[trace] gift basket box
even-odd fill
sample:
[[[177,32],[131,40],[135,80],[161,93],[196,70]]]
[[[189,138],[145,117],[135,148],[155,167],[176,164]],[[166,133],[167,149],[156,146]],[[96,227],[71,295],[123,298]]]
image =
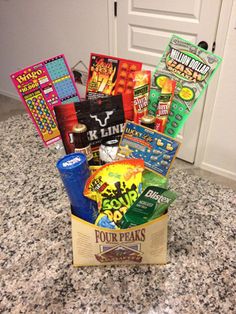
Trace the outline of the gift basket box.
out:
[[[149,263],[165,264],[167,260],[167,227],[168,221],[167,208],[175,200],[176,194],[166,189],[167,181],[150,172],[144,172],[144,163],[142,159],[127,159],[108,163],[91,172],[84,154],[78,153],[73,153],[61,158],[58,162],[57,166],[71,203],[71,208],[73,256],[73,262],[74,266],[118,264]]]
[[[100,265],[123,264],[165,264],[167,261],[167,237],[168,217],[167,213],[163,216],[152,221],[136,227],[132,227],[128,229],[116,230],[110,230],[88,223],[81,219],[73,215],[71,216],[72,228],[73,266],[91,266]]]
[[[170,190],[168,184],[168,176],[181,144],[176,137],[201,97],[213,75],[221,62],[221,58],[173,34],[153,74],[142,68],[142,63],[110,56],[91,53],[86,82],[86,91],[83,100],[78,92],[72,72],[68,66],[64,55],[57,56],[12,74],[11,78],[45,145],[49,146],[56,142],[66,150],[64,156],[57,161],[57,167],[69,199],[68,203],[71,207],[73,261],[74,266],[125,264],[165,264],[167,260],[168,217],[174,209],[173,203],[177,196],[175,192]]]

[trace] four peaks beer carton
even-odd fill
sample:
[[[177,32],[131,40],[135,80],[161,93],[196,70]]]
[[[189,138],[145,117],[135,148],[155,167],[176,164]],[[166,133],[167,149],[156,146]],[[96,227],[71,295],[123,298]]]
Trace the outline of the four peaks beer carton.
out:
[[[73,262],[74,266],[94,266],[120,264],[165,264],[167,261],[167,235],[168,215],[166,214],[152,221],[132,228],[117,230],[102,228],[84,221],[84,220],[72,215],[72,234],[73,256]]]

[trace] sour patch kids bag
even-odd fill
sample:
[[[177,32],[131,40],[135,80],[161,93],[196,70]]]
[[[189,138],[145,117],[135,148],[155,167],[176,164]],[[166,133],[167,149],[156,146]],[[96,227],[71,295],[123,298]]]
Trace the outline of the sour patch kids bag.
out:
[[[136,200],[142,191],[142,186],[141,182],[142,178],[142,173],[144,169],[144,161],[140,159],[118,161],[104,165],[95,172],[93,174],[87,181],[84,191],[84,195],[98,202],[98,211],[107,215],[109,219],[119,226],[119,223],[124,214],[127,210]]]

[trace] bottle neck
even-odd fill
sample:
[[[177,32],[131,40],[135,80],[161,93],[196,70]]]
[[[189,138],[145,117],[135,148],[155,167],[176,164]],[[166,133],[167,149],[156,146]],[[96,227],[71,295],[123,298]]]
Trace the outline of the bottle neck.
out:
[[[84,133],[73,133],[73,139],[74,147],[77,148],[83,148],[88,146],[89,144],[89,143],[86,132],[82,132]]]

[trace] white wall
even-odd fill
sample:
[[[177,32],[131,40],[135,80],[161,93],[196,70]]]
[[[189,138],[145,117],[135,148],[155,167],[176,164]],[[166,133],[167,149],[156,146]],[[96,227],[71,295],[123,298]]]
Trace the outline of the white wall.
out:
[[[0,0],[0,93],[14,97],[18,97],[16,92],[8,76],[17,70],[61,53],[64,53],[70,66],[73,66],[78,60],[83,59],[88,65],[90,52],[109,53],[108,15],[107,4],[106,0],[34,0]]]
[[[90,52],[109,53],[109,35],[112,39],[108,26],[108,9],[106,0],[33,0],[1,0],[0,5],[0,93],[18,98],[17,94],[9,78],[9,74],[24,67],[61,53],[65,54],[70,66],[74,65],[78,60],[82,59],[88,64]],[[231,15],[226,44],[216,97],[211,116],[203,124],[204,144],[201,149],[200,167],[236,179],[236,78],[236,28],[236,0],[235,0]]]
[[[205,151],[203,155],[203,159],[200,167],[207,170],[223,175],[236,180],[236,1],[234,1],[233,7],[231,13],[229,25],[221,69],[218,85],[216,92],[216,97],[211,116],[207,122],[208,126],[208,132],[205,144]],[[227,23],[226,19],[223,23]]]

